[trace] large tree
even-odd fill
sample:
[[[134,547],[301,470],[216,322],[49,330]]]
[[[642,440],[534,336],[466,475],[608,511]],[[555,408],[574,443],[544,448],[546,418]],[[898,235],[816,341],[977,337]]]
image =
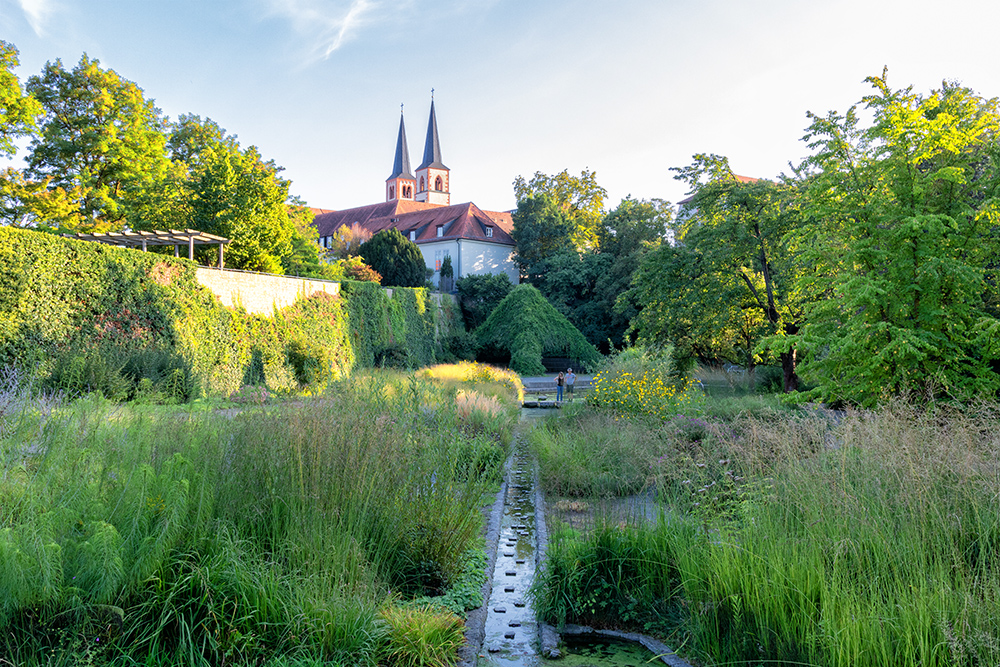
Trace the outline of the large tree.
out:
[[[233,241],[227,248],[227,265],[237,268],[265,272],[310,275],[320,270],[316,256],[314,238],[309,240],[311,213],[297,202],[289,202],[289,182],[278,175],[283,170],[272,161],[265,161],[254,146],[242,149],[237,139],[210,119],[192,115],[181,115],[174,125],[166,147],[176,167],[183,169],[182,186],[183,195],[177,209],[181,217],[179,225],[227,237]]]
[[[392,228],[379,232],[359,247],[359,254],[369,266],[382,276],[381,284],[385,286],[420,287],[426,283],[426,265],[421,252],[416,244],[402,236],[398,229]]]
[[[735,361],[751,368],[764,356],[763,339],[769,335],[771,349],[776,349],[782,365],[785,391],[797,390],[796,349],[787,338],[799,332],[802,302],[795,281],[798,264],[797,256],[786,240],[787,233],[801,223],[794,186],[769,181],[736,177],[723,156],[698,154],[691,165],[677,170],[677,178],[688,184],[694,194],[684,206],[673,229],[679,248],[663,247],[646,257],[635,277],[632,297],[645,308],[635,322],[644,339],[674,344],[679,358]]]
[[[567,170],[555,175],[547,175],[541,172],[536,172],[529,182],[519,175],[514,182],[515,197],[519,205],[523,201],[544,195],[550,198],[565,214],[572,226],[570,237],[575,247],[579,251],[596,248],[598,229],[604,214],[604,203],[607,196],[607,191],[596,182],[596,173],[585,169],[580,176],[571,176]]]
[[[874,91],[861,102],[872,124],[864,128],[856,104],[844,114],[814,115],[806,138],[816,153],[806,161],[808,225],[797,239],[812,270],[799,281],[805,288],[821,290],[824,297],[810,302],[806,308],[806,322],[795,342],[810,351],[802,366],[803,376],[818,385],[810,396],[872,405],[886,394],[931,391],[939,395],[967,398],[992,394],[1000,388],[1000,322],[991,308],[997,301],[995,274],[1000,249],[1000,116],[997,100],[982,98],[969,89],[948,82],[926,95],[891,88],[884,75],[867,79]]]
[[[539,269],[533,268],[546,258],[561,252],[575,252],[573,238],[574,223],[567,213],[550,194],[539,194],[519,200],[517,209],[512,216],[514,225],[512,235],[516,245],[516,260],[520,267],[521,274],[530,277],[538,273]]]
[[[75,226],[81,229],[119,229],[127,224],[139,227],[152,212],[167,209],[158,202],[164,182],[170,179],[172,165],[165,152],[165,122],[152,101],[145,98],[141,89],[112,70],[101,69],[99,62],[85,55],[73,70],[66,70],[59,60],[47,63],[41,75],[29,78],[27,89],[43,106],[40,131],[29,147],[28,176],[37,180],[48,180],[49,187],[60,188],[76,197]]]
[[[42,112],[41,106],[34,97],[25,94],[17,76],[13,70],[19,65],[18,50],[12,45],[0,39],[0,156],[11,156],[17,151],[15,140],[28,135],[36,128],[36,119]]]

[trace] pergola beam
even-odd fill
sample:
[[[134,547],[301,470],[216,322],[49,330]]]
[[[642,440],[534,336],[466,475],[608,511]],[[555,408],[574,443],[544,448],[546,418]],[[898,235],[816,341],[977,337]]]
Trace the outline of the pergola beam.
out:
[[[173,245],[175,257],[179,256],[179,247],[183,244],[188,246],[188,259],[194,260],[194,245],[219,245],[218,262],[219,268],[223,268],[223,247],[232,241],[227,238],[191,229],[180,230],[134,231],[120,232],[63,234],[67,238],[95,242],[147,251],[148,246],[156,246]]]

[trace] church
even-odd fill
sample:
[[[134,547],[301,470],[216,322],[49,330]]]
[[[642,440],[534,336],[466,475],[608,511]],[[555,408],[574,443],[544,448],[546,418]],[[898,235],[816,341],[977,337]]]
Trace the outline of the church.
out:
[[[443,164],[434,103],[432,98],[422,162],[412,173],[404,121],[401,113],[392,172],[385,182],[385,201],[355,208],[317,214],[314,220],[321,247],[331,247],[334,234],[342,226],[357,226],[373,234],[388,228],[395,228],[416,244],[422,253],[427,267],[434,270],[432,281],[435,286],[440,286],[440,269],[445,258],[450,256],[455,280],[466,276],[505,273],[515,285],[519,282],[519,271],[514,259],[515,243],[512,237],[513,223],[510,211],[498,212],[481,209],[472,202],[451,204],[450,169]]]

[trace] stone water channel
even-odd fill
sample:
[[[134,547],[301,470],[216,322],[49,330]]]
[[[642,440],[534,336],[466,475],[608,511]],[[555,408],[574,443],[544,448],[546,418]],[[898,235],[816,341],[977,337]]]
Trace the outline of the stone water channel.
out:
[[[543,658],[540,650],[543,643],[550,652],[555,646],[557,638],[552,628],[538,624],[529,594],[536,570],[544,556],[546,537],[543,494],[538,485],[537,466],[520,439],[516,438],[508,466],[500,519],[490,596],[486,605],[481,649],[474,660],[466,663],[481,667],[538,667],[559,665],[565,667],[638,667],[655,661],[678,667],[691,667],[673,654],[668,647],[644,637],[645,649],[638,638],[622,633],[611,633],[634,641],[594,636],[578,630],[578,635],[566,637],[558,650],[546,654],[558,659]],[[537,418],[547,413],[542,408],[522,409],[521,421]]]

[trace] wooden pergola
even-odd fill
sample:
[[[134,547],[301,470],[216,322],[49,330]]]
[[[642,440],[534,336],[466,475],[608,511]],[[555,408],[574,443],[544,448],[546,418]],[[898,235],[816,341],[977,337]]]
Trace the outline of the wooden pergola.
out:
[[[186,245],[188,249],[188,259],[194,261],[194,245],[218,245],[218,268],[222,269],[224,265],[224,246],[232,241],[230,239],[191,229],[180,230],[134,231],[99,233],[87,233],[63,234],[64,237],[79,240],[96,242],[147,251],[148,246],[174,246],[174,256],[178,258],[180,247]]]

